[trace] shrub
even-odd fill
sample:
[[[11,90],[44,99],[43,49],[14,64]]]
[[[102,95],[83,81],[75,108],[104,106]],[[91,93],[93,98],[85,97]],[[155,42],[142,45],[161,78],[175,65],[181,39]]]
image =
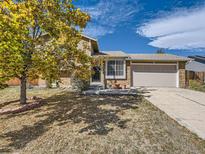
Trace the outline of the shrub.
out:
[[[89,85],[89,81],[75,78],[72,78],[72,83],[71,81],[72,85],[72,89],[79,91],[83,91],[87,89],[88,89]]]
[[[190,80],[189,83],[189,88],[195,90],[205,92],[205,84],[200,82],[196,80]]]

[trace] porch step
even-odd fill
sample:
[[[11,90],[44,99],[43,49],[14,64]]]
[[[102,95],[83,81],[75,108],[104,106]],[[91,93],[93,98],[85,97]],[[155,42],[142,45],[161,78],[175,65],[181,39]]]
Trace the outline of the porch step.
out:
[[[83,94],[88,95],[108,95],[115,96],[113,95],[118,96],[116,95],[120,96],[124,95],[131,96],[136,96],[137,94],[137,90],[135,89],[106,89],[104,90],[88,90],[83,92]]]
[[[90,85],[88,90],[103,90],[104,88],[105,87],[101,84],[92,84]]]

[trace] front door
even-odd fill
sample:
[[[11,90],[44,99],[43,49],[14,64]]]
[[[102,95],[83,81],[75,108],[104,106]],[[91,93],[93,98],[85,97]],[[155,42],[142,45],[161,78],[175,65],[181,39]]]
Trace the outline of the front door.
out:
[[[92,82],[101,82],[101,71],[100,67],[96,66],[97,67],[93,67],[93,70],[94,72],[92,76]]]

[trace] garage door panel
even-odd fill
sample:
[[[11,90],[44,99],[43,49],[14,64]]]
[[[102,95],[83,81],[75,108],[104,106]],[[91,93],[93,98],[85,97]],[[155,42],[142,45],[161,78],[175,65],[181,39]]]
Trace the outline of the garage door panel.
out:
[[[132,85],[136,87],[138,86],[157,87],[176,87],[177,79],[176,80],[177,69],[176,65],[135,65],[133,66],[132,67]]]
[[[134,68],[133,71],[142,72],[152,72],[161,73],[159,72],[164,73],[176,73],[177,70],[176,65],[138,65],[134,66],[131,66]]]

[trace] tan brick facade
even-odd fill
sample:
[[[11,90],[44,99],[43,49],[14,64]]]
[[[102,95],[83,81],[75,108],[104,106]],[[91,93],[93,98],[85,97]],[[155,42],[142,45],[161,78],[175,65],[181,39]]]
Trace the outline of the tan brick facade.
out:
[[[93,52],[93,47],[92,49],[91,41],[89,40],[83,40],[81,41],[80,41],[78,45],[78,49],[84,50],[85,51],[87,55],[91,56]]]
[[[185,88],[186,86],[186,72],[185,67],[186,63],[184,62],[179,62],[179,69],[178,67],[179,71],[179,87],[181,88]]]

